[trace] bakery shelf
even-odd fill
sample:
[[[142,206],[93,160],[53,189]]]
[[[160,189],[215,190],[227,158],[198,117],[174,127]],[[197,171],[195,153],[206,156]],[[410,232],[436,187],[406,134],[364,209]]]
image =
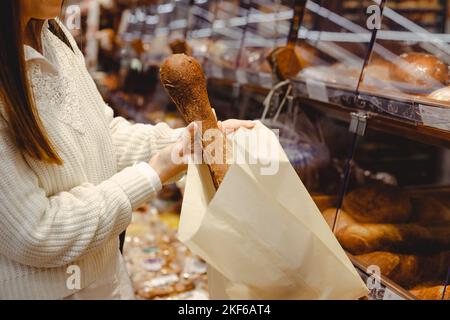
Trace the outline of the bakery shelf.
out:
[[[367,272],[367,267],[357,260],[354,256],[347,252],[347,255],[352,263],[353,264],[364,281],[368,281],[369,277],[373,277],[380,282],[380,288],[376,289],[372,289],[370,295],[370,299],[375,300],[417,300],[417,298],[409,292],[398,285],[394,282],[382,275],[372,275]]]
[[[403,120],[385,116],[380,114],[370,112],[370,118],[368,122],[368,129],[371,129],[404,137],[426,144],[450,148],[450,132],[444,131],[430,127],[426,127],[418,124]],[[345,122],[350,122],[352,112],[358,111],[358,109],[347,107],[333,103],[326,103],[308,98],[302,97],[300,99],[304,104],[320,111],[326,115]]]
[[[450,149],[450,131],[446,131],[431,127],[420,124],[420,118],[416,118],[415,121],[390,114],[384,114],[357,107],[355,100],[358,100],[354,93],[347,89],[342,87],[327,87],[330,96],[334,97],[329,102],[325,102],[307,97],[305,92],[306,88],[301,89],[303,92],[298,92],[299,89],[294,80],[294,87],[298,90],[294,90],[294,98],[299,98],[302,103],[338,120],[350,122],[352,112],[366,111],[370,114],[370,118],[368,128],[379,131],[405,137],[423,143],[438,146]],[[253,94],[266,95],[269,90],[257,84],[248,84],[240,84]],[[217,86],[226,86],[232,87],[236,82],[229,79],[210,77],[207,80]],[[361,94],[359,98],[363,97],[362,101],[359,105],[372,98],[376,95]],[[380,96],[389,101],[394,101],[395,96]],[[413,107],[408,101],[404,106]],[[346,105],[354,105],[354,107],[350,107]],[[396,101],[400,103],[403,101]]]
[[[444,130],[430,126],[423,125],[423,121],[419,107],[425,107],[429,110],[444,111],[450,115],[450,108],[424,100],[417,99],[413,102],[406,96],[384,93],[362,92],[358,95],[352,90],[347,87],[331,84],[327,84],[321,83],[314,91],[308,87],[307,81],[293,79],[294,95],[300,98],[304,103],[322,111],[328,115],[349,122],[351,112],[364,111],[370,113],[369,128],[403,136],[423,143],[441,146],[446,148],[450,148],[450,131]]]

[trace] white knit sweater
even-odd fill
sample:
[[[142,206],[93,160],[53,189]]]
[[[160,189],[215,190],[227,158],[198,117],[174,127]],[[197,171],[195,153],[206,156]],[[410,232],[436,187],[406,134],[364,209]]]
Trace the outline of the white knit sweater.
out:
[[[50,299],[63,297],[75,293],[65,285],[69,276],[67,266],[76,265],[81,269],[81,288],[89,285],[105,271],[107,266],[118,261],[118,236],[130,222],[132,208],[148,200],[158,190],[159,179],[152,180],[133,164],[140,162],[147,162],[154,153],[177,140],[181,130],[173,130],[163,123],[154,126],[138,124],[131,124],[122,118],[113,118],[113,112],[104,102],[84,65],[83,58],[68,30],[64,30],[74,49],[75,53],[48,30],[47,23],[42,31],[43,55],[29,47],[24,47],[28,70],[38,111],[48,134],[64,162],[62,166],[45,164],[22,154],[11,139],[6,123],[0,119],[0,298]]]

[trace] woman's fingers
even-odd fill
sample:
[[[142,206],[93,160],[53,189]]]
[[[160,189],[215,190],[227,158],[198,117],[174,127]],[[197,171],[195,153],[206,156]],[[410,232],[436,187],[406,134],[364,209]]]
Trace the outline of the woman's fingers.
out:
[[[201,158],[202,150],[202,133],[199,126],[196,122],[191,122],[186,128],[183,134],[179,145],[176,149],[176,153],[183,159]],[[244,120],[231,119],[224,121],[218,121],[217,124],[219,129],[226,134],[231,133],[241,128],[251,129],[255,127],[256,122],[251,120]]]
[[[248,129],[253,129],[256,124],[256,122],[251,120],[244,120],[230,119],[219,123],[221,124],[219,125],[218,123],[219,129],[220,129],[225,132],[233,132],[237,130],[242,127]]]

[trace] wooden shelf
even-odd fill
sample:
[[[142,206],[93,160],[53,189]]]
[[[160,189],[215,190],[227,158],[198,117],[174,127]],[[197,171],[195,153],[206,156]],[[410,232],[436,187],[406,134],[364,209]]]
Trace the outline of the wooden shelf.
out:
[[[382,275],[379,275],[378,277],[381,285],[405,300],[417,300],[417,298],[408,291],[404,289],[400,286],[394,282]],[[349,253],[347,253],[347,255],[352,263],[355,267],[360,273],[364,274],[364,277],[369,277],[374,275],[369,275],[366,270],[367,270],[367,266],[363,265],[359,260]]]
[[[434,145],[450,149],[450,132],[445,131],[430,127],[425,126],[407,121],[386,116],[381,114],[369,112],[370,116],[367,128],[370,130],[376,130],[400,136],[426,144]],[[357,112],[359,109],[352,108],[330,103],[326,103],[306,98],[300,97],[300,101],[302,101],[304,105],[312,107],[329,116],[341,121],[350,122],[352,112]]]

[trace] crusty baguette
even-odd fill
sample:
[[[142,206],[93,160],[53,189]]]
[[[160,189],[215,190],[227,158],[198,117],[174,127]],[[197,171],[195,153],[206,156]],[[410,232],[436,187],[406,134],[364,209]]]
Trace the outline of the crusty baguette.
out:
[[[415,289],[410,290],[411,293],[419,299],[424,300],[441,300],[444,288],[444,286],[442,285],[426,286],[422,285],[414,288]],[[450,288],[448,287],[447,287],[443,301],[444,300],[450,300]]]
[[[345,223],[338,225],[335,233],[338,240],[344,249],[355,255],[379,251],[426,252],[431,249],[437,251],[450,250],[450,223],[443,223],[435,225],[406,224],[365,224],[354,221],[345,211],[341,211],[339,221],[344,221]]]
[[[407,288],[410,288],[420,283],[436,280],[441,280],[445,278],[450,262],[450,251],[444,251],[436,254],[428,255],[410,255],[379,251],[356,256],[358,260],[367,266],[374,265],[379,267],[382,275]]]
[[[209,167],[215,187],[218,188],[224,177],[228,168],[226,160],[225,143],[226,139],[224,135],[220,134],[220,141],[210,140],[204,139],[206,131],[212,129],[218,130],[217,120],[212,110],[207,93],[205,76],[199,63],[195,59],[184,54],[176,54],[167,58],[162,64],[160,70],[161,81],[165,89],[176,105],[181,114],[188,123],[195,121],[201,121],[202,131],[202,143],[204,151],[204,158]],[[222,157],[215,159],[214,154],[205,150],[211,149],[221,153]],[[211,143],[215,143],[214,148],[207,148]]]

